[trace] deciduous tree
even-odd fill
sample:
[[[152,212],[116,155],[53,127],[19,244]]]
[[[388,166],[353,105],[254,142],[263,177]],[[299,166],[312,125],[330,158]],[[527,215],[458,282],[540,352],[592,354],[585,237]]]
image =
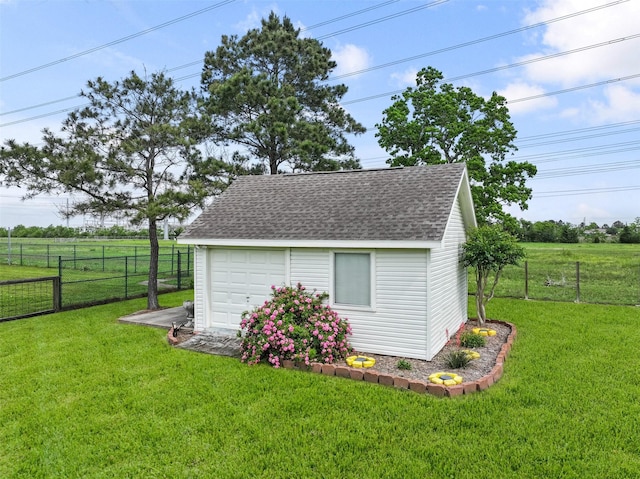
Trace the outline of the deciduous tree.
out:
[[[415,165],[466,162],[472,184],[471,186],[478,223],[482,224],[496,220],[508,221],[517,228],[516,220],[503,210],[503,206],[514,204],[525,210],[532,190],[526,186],[526,180],[536,174],[536,166],[526,162],[506,161],[506,156],[515,150],[516,131],[511,121],[505,99],[494,92],[487,100],[466,87],[458,87],[442,82],[444,76],[437,70],[429,66],[418,73],[416,87],[409,87],[402,94],[392,97],[393,104],[383,112],[383,122],[377,125],[378,143],[392,156],[387,162],[392,166],[411,166]]]

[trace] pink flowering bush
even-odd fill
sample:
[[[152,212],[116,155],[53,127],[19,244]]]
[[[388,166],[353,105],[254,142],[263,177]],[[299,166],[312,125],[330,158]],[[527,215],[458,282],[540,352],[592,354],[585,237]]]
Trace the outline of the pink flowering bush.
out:
[[[331,363],[338,359],[346,357],[351,350],[347,336],[351,334],[351,328],[346,319],[341,319],[335,311],[322,302],[328,297],[328,293],[314,294],[306,292],[304,287],[299,282],[296,287],[272,287],[272,298],[252,311],[245,311],[242,316],[241,329],[244,333],[241,348],[241,360],[249,364],[256,364],[264,360],[279,368],[285,359],[301,361],[308,365],[312,361]]]

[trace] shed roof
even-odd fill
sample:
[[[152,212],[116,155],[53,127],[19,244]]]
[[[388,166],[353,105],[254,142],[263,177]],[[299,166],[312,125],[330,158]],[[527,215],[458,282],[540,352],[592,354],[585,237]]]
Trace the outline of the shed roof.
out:
[[[439,165],[367,170],[240,177],[195,220],[179,238],[190,243],[197,239],[289,240],[296,241],[441,241],[455,200],[461,186],[466,187],[467,210],[473,217],[473,208],[468,191],[468,181],[464,164],[445,164]]]

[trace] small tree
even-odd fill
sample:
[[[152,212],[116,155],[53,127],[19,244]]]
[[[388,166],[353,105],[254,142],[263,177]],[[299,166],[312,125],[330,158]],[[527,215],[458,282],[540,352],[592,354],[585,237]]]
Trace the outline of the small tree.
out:
[[[524,249],[518,244],[516,238],[505,231],[498,225],[483,225],[472,231],[467,241],[463,246],[462,262],[466,267],[470,266],[475,269],[476,291],[476,307],[480,324],[484,324],[486,320],[485,306],[493,297],[503,269],[506,265],[516,265],[525,255]],[[493,281],[489,291],[487,288],[492,275]]]

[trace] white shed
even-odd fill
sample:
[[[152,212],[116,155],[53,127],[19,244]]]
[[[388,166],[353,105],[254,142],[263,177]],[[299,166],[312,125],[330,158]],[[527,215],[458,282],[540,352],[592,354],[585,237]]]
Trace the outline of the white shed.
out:
[[[467,318],[467,274],[460,262],[460,249],[468,230],[476,225],[467,171],[463,164],[442,165],[333,172],[240,177],[195,220],[179,238],[179,243],[195,245],[195,330],[238,330],[242,312],[261,304],[270,296],[272,285],[294,285],[300,282],[309,290],[328,292],[331,307],[349,320],[353,330],[351,343],[358,351],[430,360]]]

